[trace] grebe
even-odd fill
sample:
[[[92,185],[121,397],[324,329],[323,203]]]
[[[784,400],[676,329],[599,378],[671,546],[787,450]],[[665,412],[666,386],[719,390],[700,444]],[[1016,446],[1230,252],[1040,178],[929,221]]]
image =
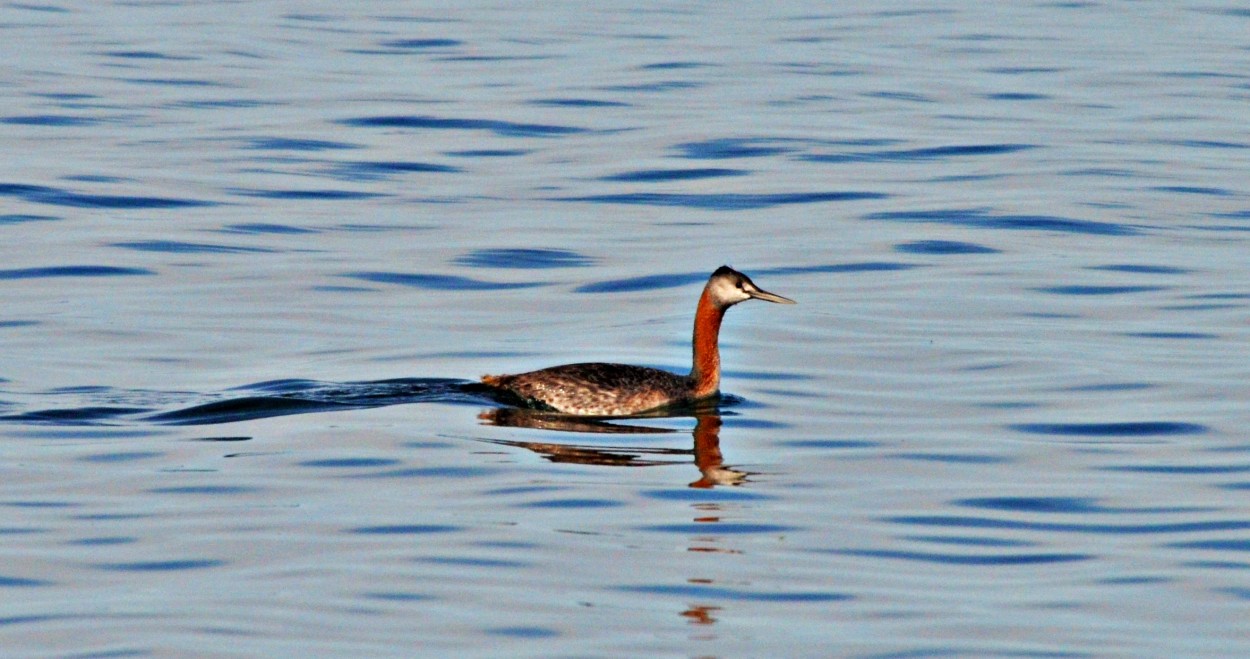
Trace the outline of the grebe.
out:
[[[711,398],[719,394],[720,366],[718,335],[724,313],[730,307],[749,298],[784,304],[795,304],[793,300],[760,289],[745,275],[723,265],[711,275],[701,295],[696,309],[693,334],[693,365],[689,375],[681,375],[653,368],[611,363],[582,363],[562,365],[520,374],[482,376],[483,384],[519,397],[529,404],[567,414],[593,416],[627,416]]]

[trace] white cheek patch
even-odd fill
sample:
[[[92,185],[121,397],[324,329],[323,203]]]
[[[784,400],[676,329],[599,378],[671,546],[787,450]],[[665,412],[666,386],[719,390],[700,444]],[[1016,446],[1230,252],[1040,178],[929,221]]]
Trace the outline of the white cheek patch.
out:
[[[749,294],[731,283],[724,281],[717,281],[713,292],[717,300],[728,303],[735,303],[743,301],[750,298]]]

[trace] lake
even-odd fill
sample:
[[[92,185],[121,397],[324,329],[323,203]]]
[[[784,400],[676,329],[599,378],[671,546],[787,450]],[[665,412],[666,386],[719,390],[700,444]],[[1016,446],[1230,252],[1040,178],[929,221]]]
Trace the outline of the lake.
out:
[[[1250,324],[1250,11],[1229,3],[845,3],[721,4],[69,3],[54,1],[0,6],[0,146],[0,619],[0,644],[9,656],[499,656],[959,656],[1239,656],[1249,652],[1250,568]],[[558,418],[508,407],[471,384],[482,375],[588,360],[632,363],[686,372],[694,304],[708,273],[728,263],[798,306],[746,303],[728,311],[721,339],[724,396],[719,405],[669,417],[607,421]]]

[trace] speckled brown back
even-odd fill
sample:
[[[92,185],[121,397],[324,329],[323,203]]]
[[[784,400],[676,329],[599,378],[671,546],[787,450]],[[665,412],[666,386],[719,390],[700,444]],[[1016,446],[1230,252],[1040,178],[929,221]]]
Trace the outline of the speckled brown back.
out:
[[[484,376],[482,380],[485,384],[512,392],[524,399],[569,414],[605,416],[622,416],[638,413],[669,405],[692,401],[694,384],[691,378],[656,369],[620,364],[598,363],[579,363],[553,367],[514,375]]]

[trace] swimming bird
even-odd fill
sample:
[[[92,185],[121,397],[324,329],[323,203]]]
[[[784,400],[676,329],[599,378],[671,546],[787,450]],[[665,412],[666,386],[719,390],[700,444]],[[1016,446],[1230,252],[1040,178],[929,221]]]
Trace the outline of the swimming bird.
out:
[[[724,313],[733,305],[751,299],[783,304],[795,304],[793,300],[760,289],[745,275],[727,266],[722,266],[712,273],[699,299],[695,314],[693,334],[693,366],[688,376],[648,367],[609,363],[579,363],[562,365],[519,374],[482,376],[482,382],[487,386],[520,398],[528,405],[572,415],[599,416],[628,416],[675,406],[685,405],[719,396],[720,364],[718,336]]]

